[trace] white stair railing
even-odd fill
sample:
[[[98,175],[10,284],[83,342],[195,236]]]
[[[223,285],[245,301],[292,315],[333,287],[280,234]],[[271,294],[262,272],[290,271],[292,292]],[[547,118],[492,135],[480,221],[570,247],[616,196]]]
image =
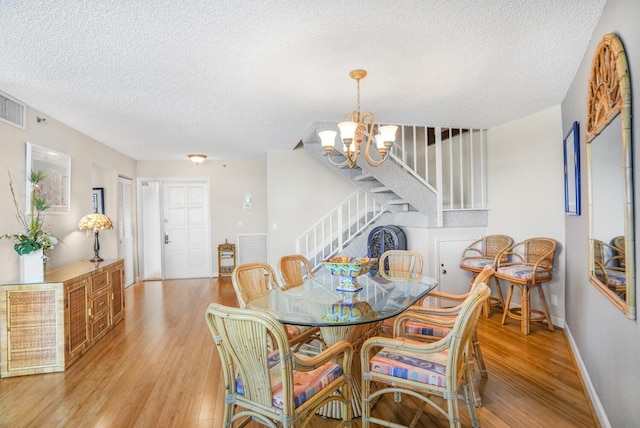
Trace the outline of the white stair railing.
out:
[[[303,255],[309,259],[313,270],[320,266],[322,260],[336,255],[353,239],[386,211],[383,203],[362,190],[357,190],[295,239],[296,253]]]
[[[442,206],[437,208],[447,210],[480,209],[486,208],[486,129],[433,127],[410,125],[399,125],[397,140],[389,153],[392,158],[418,180],[427,186],[438,195]]]

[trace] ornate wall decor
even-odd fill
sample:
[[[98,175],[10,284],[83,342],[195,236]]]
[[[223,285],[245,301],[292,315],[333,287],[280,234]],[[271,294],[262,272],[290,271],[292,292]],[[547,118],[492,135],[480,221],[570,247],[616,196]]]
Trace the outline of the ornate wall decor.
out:
[[[599,44],[593,57],[589,84],[586,131],[586,141],[589,142],[620,112],[625,104],[630,109],[631,97],[629,73],[627,61],[623,46],[619,38],[614,34],[606,34]]]

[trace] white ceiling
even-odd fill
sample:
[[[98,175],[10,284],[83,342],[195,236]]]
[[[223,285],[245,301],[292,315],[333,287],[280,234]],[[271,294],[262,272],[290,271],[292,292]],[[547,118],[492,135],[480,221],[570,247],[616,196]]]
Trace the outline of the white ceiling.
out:
[[[373,112],[378,122],[450,126],[493,127],[561,103],[580,63],[606,0],[481,0],[324,1],[267,0],[0,0],[0,90],[137,160],[183,160],[187,153],[202,152],[219,161],[263,157],[267,150],[293,148],[314,121],[339,121],[342,115],[356,108],[355,82],[347,74],[354,68],[364,68],[370,73],[361,83],[361,110]]]

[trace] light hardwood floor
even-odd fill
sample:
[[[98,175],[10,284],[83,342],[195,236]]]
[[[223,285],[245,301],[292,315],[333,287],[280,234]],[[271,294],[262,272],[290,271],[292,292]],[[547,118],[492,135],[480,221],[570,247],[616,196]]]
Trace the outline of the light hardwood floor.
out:
[[[206,279],[138,283],[126,290],[126,319],[85,355],[65,372],[4,379],[0,379],[0,427],[221,427],[223,392],[218,356],[204,319],[205,308],[212,300],[233,306],[236,301],[231,282]],[[542,325],[533,325],[531,336],[523,337],[516,322],[512,320],[504,327],[495,313],[490,319],[480,318],[479,334],[489,375],[480,385],[485,407],[478,409],[482,427],[598,427],[562,330],[551,333]],[[410,398],[398,405],[386,397],[377,403],[374,412],[392,416],[400,422],[411,418],[407,409],[417,407]],[[444,418],[429,408],[418,423],[419,427],[448,426]],[[336,425],[332,421],[316,417],[312,425],[317,428]],[[466,427],[469,423],[466,407],[461,405],[462,422]]]

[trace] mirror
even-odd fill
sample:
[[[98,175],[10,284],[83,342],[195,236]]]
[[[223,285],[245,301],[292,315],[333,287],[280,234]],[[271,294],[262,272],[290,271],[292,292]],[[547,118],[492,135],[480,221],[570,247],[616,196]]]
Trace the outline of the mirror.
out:
[[[619,38],[613,34],[608,34],[601,40],[593,59],[589,86],[587,118],[587,156],[589,212],[589,279],[607,298],[624,312],[629,319],[636,319],[635,294],[635,281],[633,185],[631,125],[631,98],[629,72],[624,50]]]

